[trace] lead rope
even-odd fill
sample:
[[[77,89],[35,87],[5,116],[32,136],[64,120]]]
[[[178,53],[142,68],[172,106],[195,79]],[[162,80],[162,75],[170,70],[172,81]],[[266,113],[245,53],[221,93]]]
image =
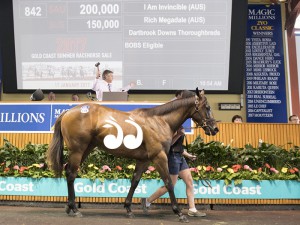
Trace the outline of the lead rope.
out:
[[[209,180],[205,179],[199,175],[200,179],[200,183],[201,182],[203,186],[212,188],[211,183]],[[188,143],[186,135],[184,133],[184,138],[185,138],[187,153],[188,151]]]

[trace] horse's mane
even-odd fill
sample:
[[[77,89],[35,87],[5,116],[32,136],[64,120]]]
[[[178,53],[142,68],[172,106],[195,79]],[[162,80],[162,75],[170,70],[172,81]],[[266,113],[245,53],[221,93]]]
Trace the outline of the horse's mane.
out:
[[[185,90],[182,93],[182,97],[183,98],[172,101],[171,101],[159,106],[147,109],[144,109],[144,113],[149,116],[158,115],[163,115],[171,112],[184,105],[186,105],[190,103],[190,98],[195,96],[195,93],[191,91]]]

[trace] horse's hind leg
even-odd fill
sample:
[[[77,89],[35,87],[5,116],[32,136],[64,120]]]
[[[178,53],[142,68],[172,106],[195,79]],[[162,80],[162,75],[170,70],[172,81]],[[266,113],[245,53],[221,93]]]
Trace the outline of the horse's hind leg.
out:
[[[138,161],[137,160],[136,165],[132,180],[131,181],[131,186],[128,194],[125,201],[124,208],[126,208],[128,217],[133,218],[134,216],[131,209],[132,199],[134,192],[138,184],[143,173],[144,172],[145,172],[150,163],[149,161]]]
[[[66,171],[67,185],[68,189],[68,203],[66,207],[66,212],[68,215],[78,217],[82,217],[82,214],[81,214],[76,206],[75,197],[74,183],[76,176],[77,178],[78,171],[77,173],[81,161],[82,155],[78,153],[76,154],[70,154],[68,164],[67,164],[65,169]]]

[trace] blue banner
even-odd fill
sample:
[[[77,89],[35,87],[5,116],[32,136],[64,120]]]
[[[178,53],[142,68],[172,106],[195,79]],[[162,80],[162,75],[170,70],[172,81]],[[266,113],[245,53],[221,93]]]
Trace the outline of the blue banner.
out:
[[[4,103],[0,105],[0,132],[4,133],[11,132],[16,132],[23,133],[27,132],[38,133],[48,133],[53,132],[53,126],[56,120],[61,113],[79,104],[77,103],[13,103]],[[108,103],[110,104],[102,103],[98,103],[108,107],[122,111],[130,111],[139,108],[149,108],[154,107],[160,105],[160,103]],[[189,127],[192,127],[192,121],[193,120],[189,119],[182,125],[187,128],[185,133],[189,134],[193,132]]]
[[[226,186],[223,180],[211,180],[211,187],[207,187],[202,185],[201,181],[194,181],[194,190],[195,198],[212,199],[300,199],[300,182],[296,181],[263,181],[259,182],[247,180],[243,181],[241,185],[230,185]],[[0,177],[0,195],[13,195],[36,196],[67,196],[67,184],[65,179],[59,178],[43,178],[39,179],[27,178]],[[78,178],[75,182],[74,186],[77,197],[126,197],[130,187],[130,180],[126,179],[110,180],[106,180],[102,182],[97,179],[96,181]],[[141,180],[135,192],[134,197],[148,197],[156,190],[164,184],[161,180]],[[176,198],[186,198],[185,185],[183,181],[179,180],[175,186],[175,192]],[[168,198],[168,193],[161,197],[164,198]]]
[[[280,5],[254,5],[248,4],[248,19],[245,55],[246,103],[247,122],[280,123],[287,123],[287,118],[286,89],[284,62],[283,34],[281,15],[281,9]]]

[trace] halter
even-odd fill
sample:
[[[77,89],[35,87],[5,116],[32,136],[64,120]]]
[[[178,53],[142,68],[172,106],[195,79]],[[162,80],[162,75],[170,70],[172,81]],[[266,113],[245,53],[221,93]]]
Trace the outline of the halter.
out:
[[[210,127],[207,124],[208,121],[212,121],[215,119],[206,119],[209,118],[209,114],[206,110],[206,117],[208,117],[201,120],[201,124],[200,124],[193,120],[195,122],[196,126],[197,127],[190,127],[192,128],[196,128],[200,127],[203,128]],[[200,105],[199,97],[196,94],[195,96],[195,110],[193,114],[192,113],[192,117],[195,113],[198,113],[201,115],[199,111]],[[207,102],[207,100],[205,100],[202,104],[201,106]]]

